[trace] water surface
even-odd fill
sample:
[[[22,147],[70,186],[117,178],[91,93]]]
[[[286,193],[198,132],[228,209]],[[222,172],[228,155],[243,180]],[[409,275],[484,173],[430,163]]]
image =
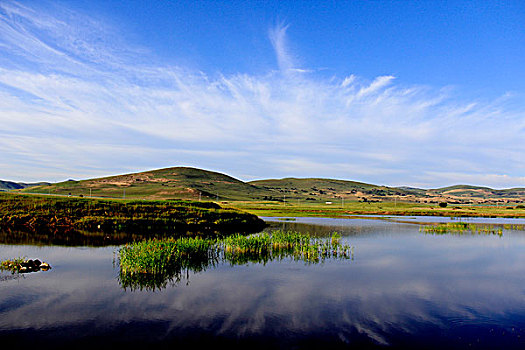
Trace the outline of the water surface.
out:
[[[119,283],[118,246],[89,247],[45,246],[0,244],[0,259],[24,256],[45,260],[53,266],[53,270],[19,276],[2,273],[0,280],[0,341],[16,340],[20,346],[51,348],[76,344],[133,345],[154,343],[158,346],[227,346],[259,348],[411,348],[415,349],[466,348],[488,349],[497,348],[522,349],[525,345],[525,231],[504,229],[503,235],[465,234],[432,235],[420,232],[418,224],[372,219],[344,219],[298,218],[294,221],[275,221],[269,229],[292,229],[318,236],[339,232],[345,242],[355,247],[353,260],[330,260],[317,264],[288,260],[238,266],[220,264],[198,273],[190,272],[179,281],[170,282],[163,289],[125,288]]]

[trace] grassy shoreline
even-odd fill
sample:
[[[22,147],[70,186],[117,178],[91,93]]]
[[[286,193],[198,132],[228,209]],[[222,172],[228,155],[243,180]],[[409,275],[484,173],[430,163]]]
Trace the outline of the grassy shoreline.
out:
[[[87,198],[28,195],[0,193],[0,228],[12,230],[27,230],[35,232],[47,231],[56,232],[65,232],[79,230],[108,233],[123,232],[131,233],[136,232],[177,232],[190,231],[209,232],[224,231],[257,232],[265,226],[264,222],[255,215],[232,208],[224,208],[212,202],[199,202],[178,200],[162,201],[108,200]]]
[[[461,205],[448,206],[444,208],[437,205],[433,205],[413,203],[377,202],[372,203],[368,202],[334,202],[330,204],[320,203],[295,202],[281,203],[277,204],[269,202],[259,201],[232,201],[230,202],[223,202],[223,205],[230,208],[237,208],[256,215],[266,217],[292,216],[301,217],[322,217],[343,218],[352,215],[377,215],[424,216],[472,217],[490,217],[513,218],[525,218],[525,207],[516,205],[500,206],[483,206]]]

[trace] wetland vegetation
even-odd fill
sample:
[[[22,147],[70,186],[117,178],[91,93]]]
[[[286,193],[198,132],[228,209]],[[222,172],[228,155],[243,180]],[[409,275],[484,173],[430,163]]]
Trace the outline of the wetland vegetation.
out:
[[[236,209],[226,209],[212,202],[201,202],[178,200],[153,201],[96,199],[88,198],[27,195],[0,193],[0,228],[4,230],[15,230],[35,232],[64,232],[80,230],[110,234],[117,232],[136,233],[160,233],[164,232],[173,233],[189,231],[211,233],[219,231],[224,232],[257,232],[265,226],[264,222],[256,216]]]
[[[328,259],[352,259],[354,247],[340,243],[341,236],[336,233],[327,238],[314,238],[297,232],[276,230],[270,233],[265,232],[248,236],[238,234],[221,238],[203,238],[199,237],[171,238],[160,240],[151,240],[136,242],[123,246],[119,251],[119,279],[123,288],[138,289],[144,288],[153,290],[163,288],[169,283],[175,284],[190,273],[201,272],[220,263],[227,263],[231,265],[241,265],[251,263],[260,263],[265,264],[270,261],[288,259],[310,263],[318,263]]]
[[[441,207],[437,204],[429,204],[402,202],[370,202],[344,201],[340,199],[329,204],[325,202],[316,202],[296,200],[291,200],[281,203],[265,201],[237,201],[223,202],[224,206],[243,210],[264,217],[322,217],[343,218],[352,215],[386,215],[419,216],[460,217],[486,217],[519,218],[525,217],[525,207],[521,205],[504,206],[494,205],[460,205]]]
[[[25,258],[20,257],[18,258],[8,259],[0,261],[0,270],[9,271],[13,273],[17,273],[19,272],[21,268],[21,264],[25,261]]]
[[[498,235],[501,236],[503,235],[503,228],[492,225],[485,225],[472,223],[458,222],[453,223],[441,223],[433,225],[426,225],[420,228],[420,231],[430,234],[474,234]],[[523,229],[523,227],[520,228],[518,225],[509,225],[511,229]]]
[[[27,259],[22,257],[18,257],[20,258],[8,259],[0,261],[0,270],[10,271],[12,274],[19,273],[23,273],[36,272],[41,270],[46,271],[51,268],[49,264],[41,261],[37,259]]]

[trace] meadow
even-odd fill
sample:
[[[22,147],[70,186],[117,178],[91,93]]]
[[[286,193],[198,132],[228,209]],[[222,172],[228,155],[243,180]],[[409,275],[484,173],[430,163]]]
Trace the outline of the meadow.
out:
[[[340,200],[320,201],[290,200],[278,203],[267,201],[222,201],[221,205],[232,208],[236,208],[264,217],[338,217],[342,218],[351,215],[397,215],[406,216],[410,215],[460,217],[496,217],[519,218],[525,217],[525,205],[474,205],[468,204],[440,206],[436,204],[429,204],[405,202],[376,202],[346,201]]]

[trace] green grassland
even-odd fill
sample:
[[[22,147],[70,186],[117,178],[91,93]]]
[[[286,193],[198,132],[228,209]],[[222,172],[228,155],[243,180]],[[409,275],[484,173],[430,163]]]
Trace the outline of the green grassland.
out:
[[[224,231],[251,232],[260,230],[264,226],[264,222],[254,215],[231,208],[225,209],[212,202],[198,202],[177,200],[169,201],[109,200],[73,197],[65,197],[0,193],[0,228],[14,230],[41,232],[54,231],[63,232],[79,230],[108,233],[119,232],[131,233],[136,232],[174,232],[196,231],[209,232]]]
[[[504,206],[496,205],[457,205],[442,207],[436,204],[406,203],[408,202],[368,202],[346,201],[341,200],[337,201],[332,201],[330,205],[323,201],[311,202],[313,201],[287,200],[289,201],[277,204],[273,202],[265,201],[234,201],[222,204],[228,207],[237,208],[260,216],[275,217],[310,217],[314,216],[323,217],[348,217],[348,215],[416,215],[462,217],[506,217],[513,218],[525,217],[525,206],[521,205],[508,205]]]

